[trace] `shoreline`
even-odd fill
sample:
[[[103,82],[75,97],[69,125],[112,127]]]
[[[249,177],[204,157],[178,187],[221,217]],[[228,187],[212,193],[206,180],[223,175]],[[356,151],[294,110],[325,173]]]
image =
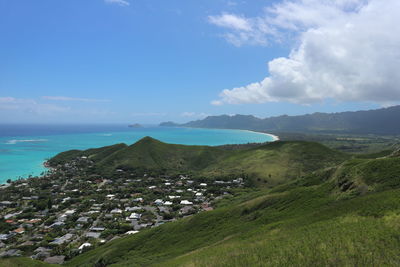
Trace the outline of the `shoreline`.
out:
[[[246,131],[250,132],[257,133],[265,135],[272,137],[273,140],[270,142],[275,142],[280,140],[279,136],[273,134],[262,132],[251,130],[243,130],[241,131]]]
[[[38,167],[38,170],[34,171],[30,170],[29,173],[24,174],[13,177],[0,182],[0,184],[6,184],[8,179],[10,179],[13,181],[20,179],[26,179],[30,177],[28,176],[38,177],[42,177],[41,173],[43,172],[47,172],[52,171],[52,167],[48,166],[47,161],[49,159],[42,159],[44,160],[40,163],[40,170]],[[176,128],[186,128],[199,129],[222,130],[243,131],[255,133],[269,136],[272,140],[270,140],[254,142],[252,143],[259,143],[261,144],[267,142],[274,142],[280,140],[278,136],[264,132],[256,131],[252,130],[238,129],[216,128],[207,128],[187,127],[173,127]],[[46,139],[51,140],[50,135],[42,136],[41,134],[40,138],[47,137]],[[26,140],[33,141],[37,139],[30,139],[32,138],[27,139],[24,137],[24,141]],[[4,136],[3,138],[6,142],[8,137]],[[244,143],[239,142],[237,143],[231,143],[234,144],[246,144]],[[84,133],[86,136],[86,134],[90,135],[96,133]],[[13,140],[16,138],[11,136],[8,138],[14,138]],[[157,128],[161,127],[162,129],[161,125],[156,127]],[[57,154],[63,152],[64,150],[62,151],[57,153]],[[40,141],[44,140],[45,139],[40,139]],[[15,139],[18,141],[21,139]],[[63,136],[61,135],[56,135],[59,136]],[[219,145],[215,145],[213,146],[217,146]],[[251,143],[251,141],[248,142]],[[229,145],[231,144],[226,144]]]
[[[181,128],[198,129],[202,129],[219,130],[228,130],[241,131],[245,131],[260,134],[266,135],[272,137],[273,140],[268,142],[273,142],[278,141],[280,140],[279,136],[272,134],[269,133],[252,130],[243,129],[239,129],[221,128],[201,128],[197,127],[179,126],[175,126],[171,127],[167,126],[158,126],[161,127],[177,128]]]

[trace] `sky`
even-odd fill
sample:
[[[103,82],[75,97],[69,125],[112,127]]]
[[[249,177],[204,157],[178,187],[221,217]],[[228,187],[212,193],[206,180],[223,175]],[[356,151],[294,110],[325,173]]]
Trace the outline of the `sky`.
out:
[[[317,112],[335,112],[381,108],[398,104],[400,100],[400,48],[400,0],[200,0],[84,0],[0,0],[0,123],[142,123],[151,124],[167,121],[184,122],[222,114],[251,114],[261,118],[282,115],[296,115]]]

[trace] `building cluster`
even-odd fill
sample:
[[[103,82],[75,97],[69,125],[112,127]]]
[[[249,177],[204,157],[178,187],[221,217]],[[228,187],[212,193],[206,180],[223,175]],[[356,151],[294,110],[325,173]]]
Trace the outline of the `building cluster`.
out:
[[[189,176],[182,174],[174,176],[144,174],[140,176],[119,168],[112,176],[105,177],[92,171],[93,163],[86,157],[82,157],[65,164],[59,165],[44,176],[14,181],[0,186],[0,257],[26,256],[50,263],[60,264],[69,259],[83,252],[120,237],[135,234],[143,229],[160,226],[165,223],[203,211],[212,211],[215,201],[223,197],[231,195],[235,188],[243,186],[243,178],[226,180],[191,179]]]

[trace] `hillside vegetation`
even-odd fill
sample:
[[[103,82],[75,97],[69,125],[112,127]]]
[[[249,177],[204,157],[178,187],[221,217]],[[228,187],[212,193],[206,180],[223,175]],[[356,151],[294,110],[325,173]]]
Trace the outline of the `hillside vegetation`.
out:
[[[398,266],[400,262],[398,251],[400,244],[399,228],[400,224],[400,159],[395,156],[377,159],[352,159],[336,167],[319,171],[271,189],[254,189],[237,197],[224,200],[216,210],[199,214],[155,228],[143,231],[135,235],[113,241],[72,259],[65,266],[262,266]]]
[[[295,178],[286,180],[279,185],[271,188],[256,187],[245,189],[234,197],[226,198],[217,203],[217,208],[213,211],[204,212],[170,223],[155,228],[144,230],[137,234],[112,241],[78,256],[67,262],[65,266],[244,266],[400,266],[400,249],[400,159],[397,152],[376,158],[371,155],[361,158],[350,158],[314,143],[300,142],[279,142],[240,151],[227,152],[217,150],[216,155],[221,159],[220,166],[227,169],[232,168],[241,161],[245,166],[254,161],[264,162],[266,157],[280,157],[291,155],[284,163],[276,162],[267,164],[297,165],[297,169],[305,168],[304,174]],[[7,266],[22,266],[13,264],[13,259],[7,259]],[[335,161],[339,163],[334,166],[325,167]],[[211,171],[211,164],[204,171]],[[6,266],[3,259],[0,266]],[[202,154],[196,150],[196,155]],[[258,167],[254,165],[250,169]]]
[[[334,166],[348,158],[347,154],[335,151],[317,143],[298,141],[300,142],[275,142],[248,148],[244,147],[236,150],[228,150],[221,147],[199,146],[188,146],[163,143],[147,136],[130,146],[121,144],[83,151],[74,150],[61,153],[48,161],[51,166],[67,162],[76,157],[87,156],[95,162],[97,173],[111,175],[119,169],[128,170],[134,170],[140,174],[147,172],[170,173],[177,173],[181,172],[190,173],[196,176],[206,177],[210,179],[241,175],[250,177],[254,183],[259,185],[272,186],[300,176],[322,168]]]

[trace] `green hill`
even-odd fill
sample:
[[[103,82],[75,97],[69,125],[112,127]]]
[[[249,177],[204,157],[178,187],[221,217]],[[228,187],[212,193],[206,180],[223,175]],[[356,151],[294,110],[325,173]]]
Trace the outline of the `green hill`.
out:
[[[82,151],[75,150],[62,153],[48,161],[53,166],[67,162],[76,157],[86,156],[94,161],[97,171],[103,174],[112,175],[117,169],[134,170],[140,173],[149,172],[178,173],[183,172],[188,172],[198,176],[213,178],[219,178],[229,176],[245,175],[251,177],[254,182],[260,185],[272,186],[322,168],[334,166],[350,157],[346,154],[332,150],[318,143],[306,142],[275,142],[249,148],[244,147],[236,150],[228,150],[221,147],[176,145],[164,143],[150,137],[145,137],[129,147],[123,144]]]
[[[336,156],[342,160],[340,155],[320,145],[304,142],[279,142],[242,151],[235,151],[227,155],[223,152],[218,152],[223,159],[222,167],[231,162],[245,161],[251,155],[261,153],[273,153],[293,156],[284,165],[300,164],[309,173],[295,179],[291,179],[280,185],[269,189],[258,188],[246,189],[241,195],[221,200],[214,211],[204,212],[123,238],[112,241],[80,255],[67,262],[65,266],[261,266],[398,266],[400,262],[400,255],[398,251],[400,247],[399,229],[400,221],[400,158],[395,154],[379,158],[352,158],[336,165],[311,172],[311,170],[326,166],[317,161],[328,162],[327,158]],[[139,147],[147,142],[158,144],[159,149],[165,146],[148,138],[139,143]],[[13,259],[7,259],[7,264],[13,267]],[[321,152],[327,153],[326,157],[321,157]]]

